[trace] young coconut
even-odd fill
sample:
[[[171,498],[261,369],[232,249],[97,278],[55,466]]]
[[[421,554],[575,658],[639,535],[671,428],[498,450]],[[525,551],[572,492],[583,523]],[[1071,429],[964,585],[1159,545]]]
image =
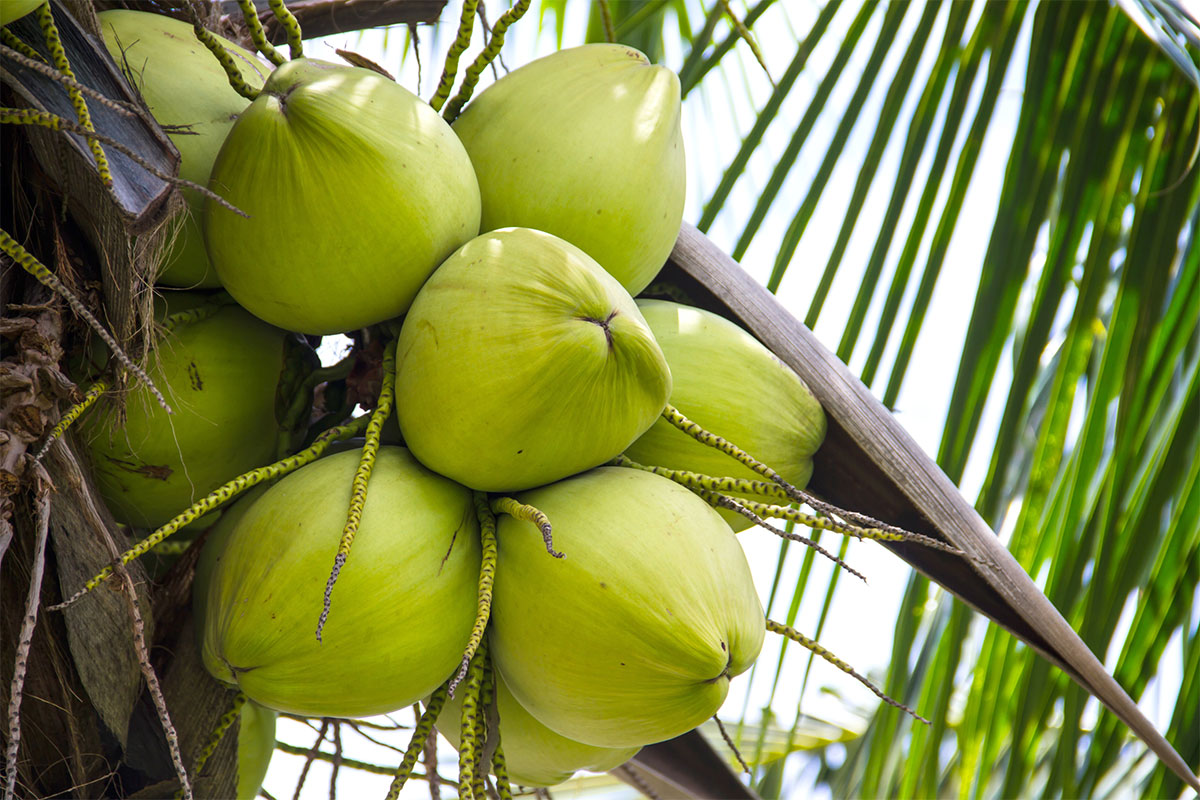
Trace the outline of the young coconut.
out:
[[[80,436],[87,445],[98,490],[116,519],[130,525],[155,529],[226,481],[246,471],[273,461],[277,430],[275,415],[276,387],[283,367],[288,334],[259,320],[232,303],[201,320],[180,326],[157,342],[146,369],[175,412],[168,415],[144,384],[133,385],[124,398],[124,421],[113,403],[93,408],[79,421]],[[159,318],[202,305],[205,297],[174,292],[166,302],[159,302]]]
[[[225,288],[250,312],[282,328],[309,334],[329,334],[368,326],[403,314],[427,276],[454,250],[479,232],[479,190],[469,158],[451,129],[426,103],[393,81],[370,70],[298,58],[279,67],[232,128],[214,164],[209,188],[249,215],[248,220],[209,200],[205,205],[204,232],[209,254]]]
[[[98,14],[107,50],[142,96],[155,119],[164,127],[180,154],[179,177],[203,186],[208,184],[214,160],[236,118],[250,102],[232,88],[222,67],[204,45],[196,39],[191,24],[161,14],[115,8]],[[210,265],[198,222],[204,202],[196,190],[182,189],[187,207],[156,281],[169,286],[190,287],[215,287],[221,285],[216,272]],[[233,59],[244,81],[255,90],[261,87],[272,69],[252,53],[221,37],[216,37]]]
[[[685,202],[685,163],[680,121],[680,83],[669,68],[651,65],[645,55],[624,45],[594,44],[563,50],[530,63],[504,76],[475,98],[453,125],[474,163],[483,199],[482,231],[509,226],[530,227],[557,235],[586,251],[634,296],[648,285],[661,268],[678,237]]]
[[[23,17],[43,4],[46,0],[0,0],[0,28]]]
[[[542,485],[601,464],[620,453],[658,418],[670,393],[671,376],[661,352],[629,294],[582,250],[550,234],[516,227],[485,234],[463,246],[438,269],[422,289],[406,317],[397,346],[397,418],[405,441],[422,464],[476,490],[511,491]]]
[[[826,422],[823,410],[801,378],[748,333],[729,320],[707,311],[667,301],[639,299],[637,304],[667,358],[673,379],[670,403],[703,428],[721,435],[775,470],[792,485],[803,489],[812,473],[812,457],[824,439]],[[763,480],[751,470],[718,450],[704,445],[661,418],[624,452],[627,457],[638,463],[717,476]],[[736,532],[752,524],[745,517],[723,509],[719,511]]]
[[[520,704],[547,727],[568,738],[601,747],[634,747],[671,738],[713,716],[726,696],[730,680],[754,663],[765,637],[764,616],[743,551],[728,525],[703,500],[670,480],[638,470],[604,467],[517,496],[518,500],[542,510],[554,524],[554,545],[569,555],[563,560],[548,558],[535,525],[506,516],[499,517],[497,577],[492,604],[491,654],[494,666]]]
[[[637,746],[614,748],[598,747],[571,740],[556,733],[538,721],[515,699],[500,675],[496,673],[495,697],[501,743],[511,783],[536,787],[549,787],[566,781],[579,770],[604,772],[623,764],[641,749]],[[459,748],[462,699],[461,694],[447,699],[439,717],[437,728],[455,749]]]
[[[242,706],[239,717],[237,736],[237,754],[238,762],[236,796],[237,800],[253,800],[258,797],[275,749],[277,717],[277,712],[248,700]]]
[[[343,527],[359,454],[347,451],[323,458],[288,475],[253,502],[236,523],[215,568],[205,602],[202,654],[206,668],[219,680],[239,686],[249,698],[267,707],[308,716],[356,717],[390,712],[428,696],[458,665],[474,620],[480,556],[479,534],[470,491],[423,468],[403,448],[383,447],[378,452],[354,549],[337,582],[339,605],[317,642],[313,628]]]

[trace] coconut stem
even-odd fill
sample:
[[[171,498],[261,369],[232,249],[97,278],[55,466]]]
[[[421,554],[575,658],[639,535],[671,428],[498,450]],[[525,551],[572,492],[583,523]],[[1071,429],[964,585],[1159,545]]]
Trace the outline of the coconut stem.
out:
[[[41,5],[37,10],[39,24],[48,47],[53,65],[58,71],[73,82],[75,78],[53,17],[53,12],[49,2]],[[85,97],[79,89],[67,83],[66,88],[73,108],[80,125],[88,132],[95,133]],[[96,168],[102,183],[109,188],[114,185],[108,161],[100,142],[94,136],[89,136],[87,141],[95,160]]]
[[[932,537],[905,531],[884,530],[877,528],[866,528],[829,518],[804,513],[794,508],[739,499],[737,501],[750,511],[764,518],[777,518],[797,523],[815,530],[824,530],[857,538],[878,541],[904,541],[911,542],[960,556],[966,557],[965,552]]]
[[[779,529],[769,524],[761,517],[743,505],[741,500],[717,493],[700,490],[697,494],[715,508],[723,508],[742,515],[755,524],[782,538],[801,543],[812,549],[849,573],[866,583],[866,579],[864,575],[847,564],[844,560],[824,549],[814,540],[796,533]]]
[[[848,664],[819,644],[790,627],[774,621],[767,618],[766,623],[766,630],[782,635],[814,653],[847,674],[853,677],[865,686],[874,694],[886,703],[907,713],[925,724],[930,722],[908,707],[894,700],[873,685],[869,680],[858,673]]]
[[[480,713],[480,699],[483,685],[488,646],[486,638],[481,643],[470,664],[463,697],[460,721],[460,733],[459,764],[460,768],[459,787],[461,800],[486,800],[486,792],[476,795],[476,774],[483,734]]]
[[[197,757],[192,770],[192,775],[199,777],[208,760],[215,751],[229,729],[238,718],[247,699],[246,695],[239,691],[233,696],[231,708],[221,716],[200,753]],[[182,786],[175,794],[176,800],[181,800],[183,792]]]
[[[27,43],[21,39],[8,28],[0,28],[0,42],[13,49],[29,59],[36,62],[46,65],[44,57]]]
[[[517,0],[497,21],[492,31],[491,39],[465,72],[463,80],[454,98],[449,102],[443,115],[447,122],[451,123],[458,117],[466,103],[470,100],[480,75],[498,56],[504,43],[507,29],[524,15],[530,5],[530,0]]]
[[[412,773],[413,768],[424,749],[426,742],[433,730],[435,722],[440,714],[448,695],[448,682],[442,684],[429,698],[424,713],[420,716],[401,762],[396,768],[393,779],[385,800],[397,800],[402,789]]]
[[[237,0],[253,43],[256,49],[273,64],[277,67],[283,65],[287,61],[268,40],[261,22],[252,0]]]
[[[726,744],[732,751],[742,769],[745,774],[750,775],[751,771],[733,740],[729,735],[719,717],[714,714],[712,718]]]
[[[448,98],[456,76],[460,57],[469,45],[473,31],[478,0],[464,0],[457,34],[448,51],[442,75],[434,95],[430,101],[430,106],[436,111],[440,111]]]
[[[552,527],[549,519],[542,511],[530,505],[522,504],[510,497],[498,497],[491,500],[491,510],[497,514],[504,513],[515,518],[531,523],[537,526],[542,536],[547,552],[555,558],[565,558],[564,554],[553,549]]]
[[[286,6],[284,0],[268,0],[268,4],[274,15],[286,32],[289,48],[290,58],[295,59],[303,58],[303,39],[301,27],[296,17]]]
[[[205,28],[192,9],[192,20],[194,35],[211,52],[221,65],[231,86],[238,94],[247,99],[254,100],[259,93],[244,80],[235,61],[215,34]]]
[[[35,462],[39,462],[48,450],[91,405],[108,390],[110,384],[105,378],[95,382],[85,393],[80,401],[68,409],[48,435],[45,441],[34,456]]]
[[[771,468],[723,438],[705,430],[698,424],[690,420],[668,403],[662,414],[663,418],[672,425],[699,442],[724,452],[777,486],[783,491],[787,499],[808,505],[817,511],[828,515],[842,517],[860,525],[897,533],[907,533],[900,529],[865,515],[840,509],[792,485]]]
[[[332,570],[325,587],[322,610],[319,617],[316,632],[317,642],[322,640],[322,632],[330,612],[333,588],[348,557],[360,524],[367,496],[368,486],[375,462],[383,426],[392,409],[396,378],[396,339],[392,339],[384,350],[382,366],[382,384],[375,409],[367,426],[364,443],[358,467],[353,478],[351,496],[345,524]]]
[[[499,738],[499,730],[497,726],[496,736],[497,736],[496,744],[491,763],[492,767],[492,772],[496,780],[496,790],[500,800],[513,800],[513,792],[505,758]]]
[[[21,733],[21,717],[20,710],[32,641],[38,619],[42,585],[45,570],[46,550],[49,532],[50,504],[50,485],[48,479],[41,480],[46,474],[40,466],[38,470],[39,477],[35,501],[36,509],[36,535],[25,609],[17,644],[7,710],[8,740],[5,755],[5,768],[6,778],[3,794],[4,800],[9,800],[14,797]]]
[[[794,533],[786,532],[772,526],[748,507],[749,501],[728,496],[725,492],[732,491],[748,493],[759,487],[779,490],[774,484],[733,478],[716,478],[698,473],[680,470],[672,470],[661,467],[642,465],[621,454],[610,463],[615,466],[642,470],[665,477],[685,487],[715,508],[723,508],[746,518],[752,523],[777,535],[806,545],[847,571],[865,582],[865,577],[836,556],[824,549],[813,540]],[[767,508],[777,508],[777,506],[763,506]]]
[[[877,525],[867,526],[840,521],[832,517],[808,514],[791,507],[758,502],[741,497],[727,498],[736,503],[738,507],[718,502],[711,503],[743,515],[760,525],[755,517],[784,519],[817,530],[824,530],[863,539],[879,541],[907,541],[960,556],[967,557],[960,549],[934,538],[890,526]],[[756,495],[787,500],[788,496],[777,484],[729,477],[715,477],[693,472],[637,463],[622,454],[608,463],[616,466],[639,469],[668,478],[702,496],[706,493],[713,495]],[[825,505],[840,516],[859,517],[838,508]],[[774,531],[770,526],[762,526]]]
[[[499,719],[495,714],[494,704],[495,700],[495,675],[491,660],[485,654],[482,683],[480,688],[476,727],[477,754],[472,785],[472,790],[477,798],[489,798],[487,775],[498,738],[497,724]]]
[[[622,454],[611,460],[610,465],[643,470],[667,478],[693,491],[707,491],[727,494],[732,493],[756,495],[774,499],[790,499],[778,485],[770,482],[730,477],[719,477],[683,470],[676,470],[654,465],[644,465],[634,461]]]
[[[86,321],[108,347],[120,364],[144,383],[167,413],[173,413],[162,394],[143,370],[133,362],[118,344],[115,339],[91,313],[50,270],[5,231],[0,228],[0,249],[40,282],[65,299],[72,311]]]
[[[360,433],[366,425],[367,417],[358,417],[345,425],[323,432],[310,447],[294,455],[271,464],[245,473],[231,480],[198,501],[119,557],[118,563],[123,566],[141,556],[180,529],[212,510],[221,506],[242,492],[262,482],[283,476],[311,462],[320,456],[332,442],[351,437]],[[66,600],[50,608],[55,611],[65,609],[109,578],[113,573],[114,567],[109,565],[86,583],[84,587]]]
[[[248,215],[206,187],[164,172],[120,142],[78,124],[49,113],[33,109],[20,109],[5,107],[0,109],[0,124],[34,125],[54,131],[76,133],[90,140],[94,139],[107,145],[122,154],[154,176],[174,186],[192,189],[242,217],[248,218]]]
[[[449,684],[449,693],[452,698],[456,689],[465,677],[470,663],[483,638],[490,615],[495,572],[498,555],[496,536],[496,518],[488,504],[486,493],[473,492],[473,500],[477,519],[480,526],[482,556],[478,587],[477,615],[458,671]]]

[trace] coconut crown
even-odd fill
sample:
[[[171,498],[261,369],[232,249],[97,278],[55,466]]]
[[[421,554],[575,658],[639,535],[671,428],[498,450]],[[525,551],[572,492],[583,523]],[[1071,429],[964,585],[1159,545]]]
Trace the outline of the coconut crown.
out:
[[[622,44],[592,44],[560,51],[520,67],[494,83],[474,99],[453,126],[470,155],[478,177],[483,203],[482,231],[511,226],[535,228],[557,235],[586,251],[634,296],[648,285],[661,268],[677,239],[684,209],[686,170],[680,122],[681,107],[679,78],[668,68],[651,65],[643,53]]]
[[[318,643],[314,630],[345,520],[359,454],[350,451],[328,456],[292,472],[257,498],[237,521],[214,568],[204,602],[202,652],[205,667],[219,680],[238,685],[250,699],[270,708],[310,716],[356,717],[389,712],[421,700],[443,682],[458,665],[475,617],[477,580],[481,558],[478,527],[469,490],[421,467],[404,448],[382,447],[378,452],[354,546],[334,588],[332,610]]]
[[[161,14],[115,8],[98,14],[106,48],[140,93],[154,118],[163,126],[182,126],[185,130],[167,133],[180,153],[179,177],[203,186],[208,184],[212,167],[223,142],[238,115],[249,105],[249,101],[232,88],[222,67],[205,46],[197,40],[191,24]],[[202,288],[220,286],[217,273],[210,265],[198,221],[204,204],[200,195],[192,189],[182,190],[188,209],[165,257],[163,270],[155,281],[170,286]],[[226,48],[244,81],[252,88],[260,88],[272,70],[253,53],[218,35],[217,40]]]
[[[204,233],[210,257],[227,291],[252,313],[283,328],[308,334],[328,334],[366,327],[405,313],[422,283],[448,255],[479,232],[479,190],[469,158],[447,123],[425,102],[390,79],[370,70],[299,58],[279,67],[233,126],[214,164],[209,188],[249,215],[246,219],[208,199],[205,206]]]
[[[704,501],[671,480],[640,470],[604,466],[542,488],[516,494],[517,500],[543,510],[553,525],[554,545],[566,558],[549,558],[535,525],[506,516],[499,517],[497,578],[492,605],[491,651],[494,665],[522,706],[547,727],[570,739],[602,747],[631,747],[668,739],[693,728],[716,713],[726,695],[730,679],[749,668],[760,651],[765,633],[764,615],[745,556],[732,530]]]
[[[725,438],[776,470],[792,485],[803,488],[813,473],[812,458],[826,435],[826,418],[820,405],[801,378],[751,335],[729,320],[708,311],[668,301],[640,299],[636,302],[666,357],[674,378],[670,404],[702,427]],[[639,463],[724,477],[760,479],[752,470],[724,454],[701,443],[660,419],[626,450],[626,456]],[[750,523],[739,515],[723,510],[719,511],[736,531],[748,527]]]
[[[480,491],[512,491],[542,485],[606,462],[621,452],[659,417],[670,393],[671,377],[662,353],[629,294],[585,252],[553,235],[516,227],[487,233],[469,242],[443,263],[421,290],[406,317],[397,344],[396,415],[406,444],[425,466]]]

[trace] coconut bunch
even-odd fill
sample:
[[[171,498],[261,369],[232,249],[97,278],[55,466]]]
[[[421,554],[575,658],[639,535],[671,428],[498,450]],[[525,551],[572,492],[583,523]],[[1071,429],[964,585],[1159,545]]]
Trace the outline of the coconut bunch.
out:
[[[563,51],[515,70],[480,94],[450,125],[429,105],[376,71],[265,52],[274,68],[210,34],[201,46],[188,25],[128,10],[101,14],[113,56],[133,66],[146,101],[178,142],[188,172],[226,202],[194,198],[160,280],[177,285],[221,285],[226,292],[199,302],[210,310],[161,341],[159,377],[195,426],[244,427],[237,446],[187,432],[181,419],[142,421],[131,403],[124,423],[96,415],[89,431],[95,463],[148,464],[150,444],[178,451],[152,456],[182,478],[186,491],[156,498],[117,468],[104,496],[129,524],[157,529],[141,552],[251,487],[209,534],[194,600],[204,662],[210,673],[264,708],[302,715],[352,717],[390,712],[423,699],[476,775],[490,770],[531,786],[553,785],[581,769],[611,769],[645,745],[677,736],[716,714],[733,679],[752,665],[765,637],[764,613],[734,529],[754,514],[730,512],[731,497],[768,473],[802,487],[824,432],[824,416],[804,384],[745,332],[706,311],[635,298],[663,266],[681,224],[685,175],[677,76],[626,46],[591,45]],[[284,447],[282,409],[296,409],[284,341],[364,329],[384,346],[373,413]],[[239,369],[230,386],[260,385],[258,410],[227,421],[219,415],[245,406],[226,391],[209,406],[176,390],[211,391],[210,364]],[[720,441],[725,435],[778,470],[749,469],[709,446]],[[480,763],[496,720],[508,762]],[[189,341],[225,317],[238,319],[196,348]],[[180,84],[180,65],[194,58],[206,66]],[[258,441],[248,461],[227,457],[251,439]],[[363,444],[337,453],[334,442],[357,435]],[[398,427],[390,445],[380,442],[386,424]],[[156,82],[169,63],[176,83]],[[209,49],[231,55],[219,69]]]

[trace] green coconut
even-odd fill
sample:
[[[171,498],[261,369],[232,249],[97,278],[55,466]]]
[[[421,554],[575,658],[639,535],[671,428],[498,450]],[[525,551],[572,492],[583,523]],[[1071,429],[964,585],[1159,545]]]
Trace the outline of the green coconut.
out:
[[[259,705],[252,700],[247,700],[243,705],[238,720],[237,748],[238,752],[237,787],[237,800],[254,800],[262,788],[263,779],[267,777],[267,770],[271,765],[271,758],[275,753],[275,723],[279,716],[277,712]]]
[[[584,744],[559,735],[538,721],[515,699],[501,677],[497,673],[495,697],[501,743],[510,780],[524,786],[549,787],[566,781],[579,770],[604,772],[623,764],[635,755],[641,747],[606,748]],[[456,697],[447,699],[436,727],[456,750],[460,746],[462,693]]]
[[[238,761],[236,797],[240,800],[252,800],[257,797],[269,766],[275,748],[277,712],[247,699],[239,712],[237,734],[237,755]],[[232,505],[223,508],[219,517],[209,530],[195,568],[193,583],[193,609],[194,627],[201,640],[206,620],[209,588],[218,566],[223,559],[226,546],[237,524],[255,501],[265,493],[268,487],[260,484],[239,497]],[[214,516],[217,511],[205,516]]]
[[[45,3],[47,0],[0,0],[0,28],[23,17]]]
[[[801,378],[751,335],[725,318],[697,308],[666,301],[638,299],[638,305],[666,356],[674,381],[669,403],[703,428],[724,437],[781,474],[789,482],[802,489],[812,475],[812,457],[825,438],[826,420],[821,406]],[[747,467],[715,449],[702,444],[661,419],[628,448],[625,454],[636,462],[716,476],[762,479]],[[752,524],[742,516],[723,510],[719,511],[736,531]]]
[[[666,67],[652,66],[641,52],[620,44],[592,44],[560,51],[532,62],[504,76],[475,98],[453,125],[474,163],[483,199],[483,231],[517,225],[550,232],[576,245],[593,257],[634,296],[651,282],[669,255],[680,229],[685,199],[685,160],[680,124],[680,86],[677,76]]]
[[[377,456],[358,533],[332,594],[333,606],[319,643],[314,632],[346,517],[358,453],[345,452],[327,456],[288,475],[253,502],[235,526],[215,568],[204,603],[202,653],[205,666],[218,680],[239,686],[250,699],[269,708],[309,716],[359,717],[390,712],[420,700],[445,681],[461,660],[475,617],[481,545],[470,491],[421,467],[404,448],[382,447]]]
[[[251,216],[243,218],[210,200],[205,205],[204,231],[209,254],[225,288],[249,311],[282,328],[309,334],[326,334],[362,328],[403,314],[427,277],[452,252],[479,232],[479,188],[468,156],[451,129],[429,105],[393,81],[369,70],[300,58],[280,66],[231,129],[214,166],[209,188]]]
[[[211,52],[195,38],[191,24],[161,14],[115,8],[98,14],[107,50],[142,96],[155,119],[164,126],[180,154],[179,177],[203,186],[208,184],[213,163],[224,140],[238,115],[249,105],[249,101],[232,88],[223,69]],[[210,264],[198,222],[203,205],[203,197],[192,189],[184,189],[188,212],[183,215],[156,281],[173,287],[215,287],[221,285],[216,272]],[[251,52],[219,36],[247,85],[258,90],[272,70]]]
[[[116,404],[102,400],[79,421],[79,431],[89,453],[98,490],[117,521],[140,527],[157,528],[228,480],[274,460],[276,438],[275,393],[284,362],[286,332],[262,322],[240,308],[229,304],[204,320],[179,327],[159,340],[145,367],[175,413],[167,414],[145,385],[135,384],[124,397],[124,421]],[[200,304],[204,297],[173,292],[167,303],[159,303],[159,318]]]
[[[518,490],[548,483],[601,464],[620,453],[658,418],[670,393],[671,376],[657,344],[628,293],[583,251],[552,235],[527,229],[505,229],[476,237],[447,260],[427,282],[407,315],[397,345],[397,417],[405,442],[423,464],[472,488],[487,491]]]
[[[728,525],[703,500],[669,480],[640,470],[603,467],[549,486],[518,494],[516,499],[541,509],[552,522],[555,548],[566,555],[562,560],[548,557],[539,531],[533,524],[502,515],[497,532],[499,551],[492,614],[491,652],[494,664],[516,699],[538,720],[562,736],[601,747],[632,747],[672,738],[714,715],[725,698],[731,678],[746,670],[756,658],[764,640],[764,616],[743,551]]]

